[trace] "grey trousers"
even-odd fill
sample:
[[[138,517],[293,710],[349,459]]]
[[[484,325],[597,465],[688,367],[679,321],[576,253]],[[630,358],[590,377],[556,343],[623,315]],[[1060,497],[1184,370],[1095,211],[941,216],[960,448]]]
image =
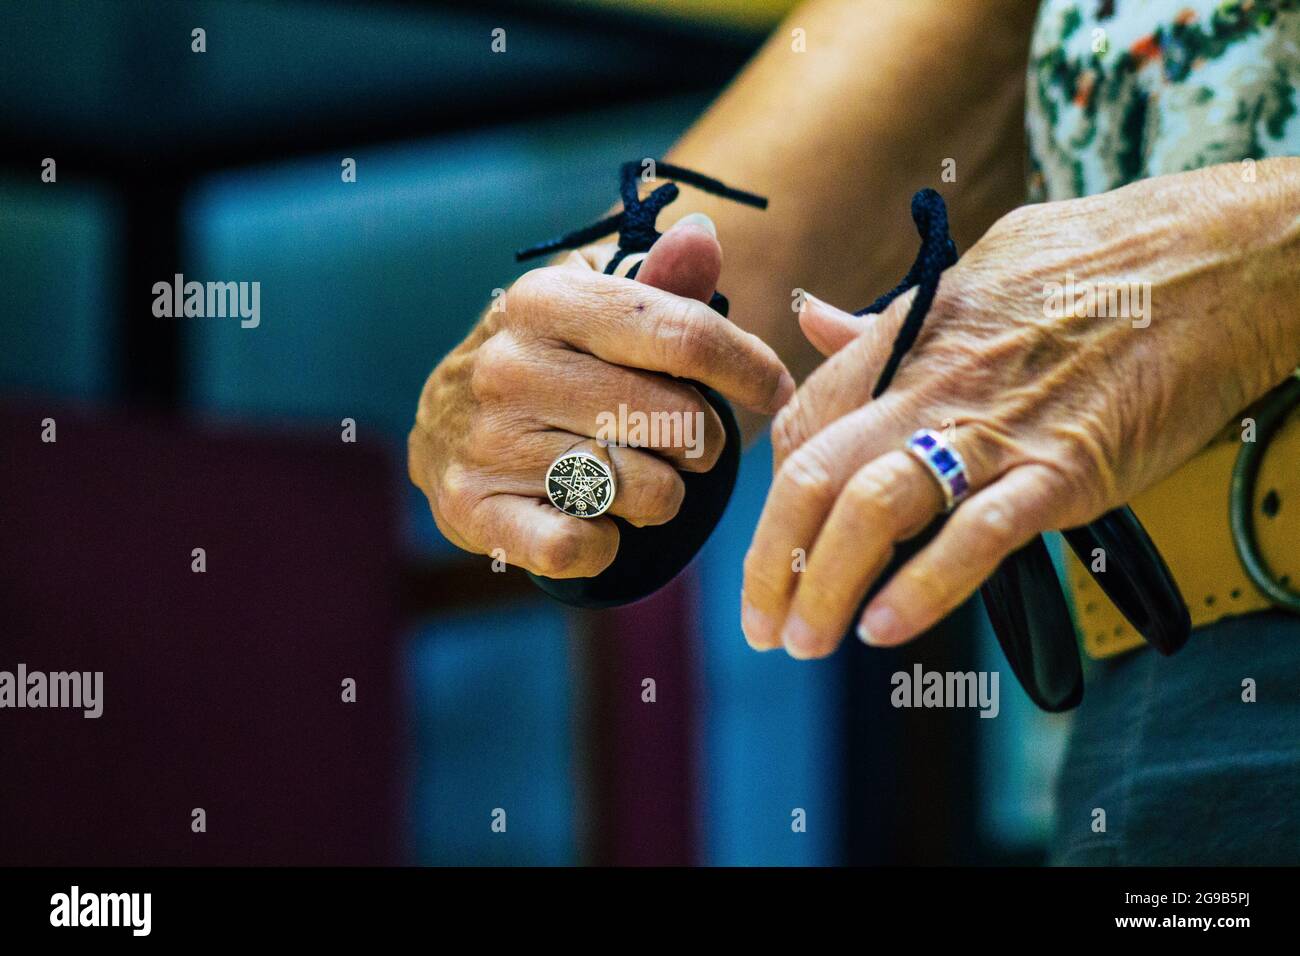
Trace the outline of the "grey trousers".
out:
[[[1227,620],[1196,630],[1183,650],[1168,659],[1147,648],[1092,667],[1058,780],[1051,860],[1062,865],[1247,865],[1300,863],[1300,617],[1272,610]]]

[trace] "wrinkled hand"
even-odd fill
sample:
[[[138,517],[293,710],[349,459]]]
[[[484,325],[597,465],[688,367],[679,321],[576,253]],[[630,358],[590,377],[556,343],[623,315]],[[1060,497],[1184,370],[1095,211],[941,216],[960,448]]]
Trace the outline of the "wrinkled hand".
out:
[[[1001,219],[943,278],[921,334],[887,392],[874,402],[869,396],[913,296],[904,295],[878,316],[857,317],[811,299],[799,318],[806,335],[828,358],[773,423],[775,478],[745,565],[742,625],[750,644],[762,650],[784,645],[795,658],[824,656],[836,648],[867,591],[891,559],[895,544],[921,532],[943,509],[938,482],[902,446],[915,429],[930,428],[947,435],[964,458],[973,494],[954,511],[936,538],[901,568],[871,601],[858,628],[861,639],[875,645],[897,645],[924,631],[971,594],[1008,554],[1044,530],[1078,526],[1127,501],[1190,458],[1233,415],[1287,374],[1295,354],[1263,360],[1259,315],[1279,304],[1246,237],[1227,235],[1211,213],[1223,204],[1224,182],[1202,173],[1156,179],[1091,198],[1024,207]],[[1066,284],[1149,282],[1124,317],[1053,315],[1050,283]]]
[[[770,347],[706,306],[721,270],[721,250],[710,226],[684,221],[664,235],[644,258],[636,281],[601,274],[614,251],[613,245],[581,249],[560,265],[537,269],[522,276],[504,295],[504,309],[490,309],[465,341],[439,364],[425,384],[408,444],[410,479],[427,494],[439,530],[457,546],[478,553],[504,552],[506,562],[552,578],[595,576],[613,561],[618,547],[618,527],[607,517],[584,519],[563,514],[544,499],[544,477],[553,460],[569,450],[588,450],[613,464],[618,490],[610,512],[638,526],[666,523],[677,513],[685,490],[678,469],[707,472],[719,458],[725,438],[720,418],[695,388],[670,376],[700,381],[747,408],[771,414],[794,393],[794,381]],[[660,444],[643,447],[599,446],[601,413],[616,416],[621,403],[631,412],[703,413],[703,437],[693,448],[670,446],[682,437],[660,434]],[[625,260],[624,271],[642,257]]]

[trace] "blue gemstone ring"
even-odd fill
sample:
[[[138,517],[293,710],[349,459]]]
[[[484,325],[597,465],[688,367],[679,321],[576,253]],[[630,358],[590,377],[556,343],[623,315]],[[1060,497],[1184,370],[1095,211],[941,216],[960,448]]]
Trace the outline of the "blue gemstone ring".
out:
[[[929,429],[922,429],[915,432],[907,441],[905,449],[925,465],[938,482],[944,495],[946,513],[951,511],[970,494],[970,487],[964,462],[960,454],[939,433]]]

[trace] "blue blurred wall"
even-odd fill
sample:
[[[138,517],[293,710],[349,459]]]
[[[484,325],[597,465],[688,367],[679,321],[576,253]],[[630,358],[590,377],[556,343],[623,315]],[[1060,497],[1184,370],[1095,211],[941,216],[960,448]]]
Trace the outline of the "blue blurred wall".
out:
[[[701,737],[704,749],[706,825],[704,835],[708,862],[724,865],[816,865],[838,862],[843,839],[842,812],[838,786],[842,761],[840,715],[842,679],[835,661],[799,662],[780,651],[758,654],[749,648],[739,627],[742,562],[759,517],[771,477],[771,445],[765,438],[745,455],[737,488],[725,517],[706,546],[699,561],[703,680]],[[795,832],[791,825],[794,809],[805,810],[806,832]]]
[[[117,211],[112,197],[104,189],[77,183],[40,183],[35,172],[25,181],[0,177],[0,288],[4,294],[0,311],[0,387],[8,391],[102,399],[113,385],[116,356],[114,341],[118,285],[116,245]]]

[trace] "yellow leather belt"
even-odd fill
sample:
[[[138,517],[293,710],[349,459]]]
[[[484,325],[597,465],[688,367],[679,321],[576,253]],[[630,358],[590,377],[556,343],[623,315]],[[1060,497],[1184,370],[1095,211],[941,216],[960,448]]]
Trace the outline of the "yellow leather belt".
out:
[[[1187,602],[1193,628],[1273,606],[1269,598],[1254,585],[1241,564],[1230,529],[1229,488],[1233,468],[1243,440],[1240,419],[1250,415],[1248,411],[1180,469],[1129,503],[1160,551]],[[1274,434],[1260,462],[1252,510],[1258,550],[1276,580],[1294,590],[1300,589],[1300,414],[1292,413]],[[1143,641],[1099,588],[1078,558],[1065,548],[1070,595],[1075,622],[1087,652],[1093,658],[1109,657],[1145,645]]]

